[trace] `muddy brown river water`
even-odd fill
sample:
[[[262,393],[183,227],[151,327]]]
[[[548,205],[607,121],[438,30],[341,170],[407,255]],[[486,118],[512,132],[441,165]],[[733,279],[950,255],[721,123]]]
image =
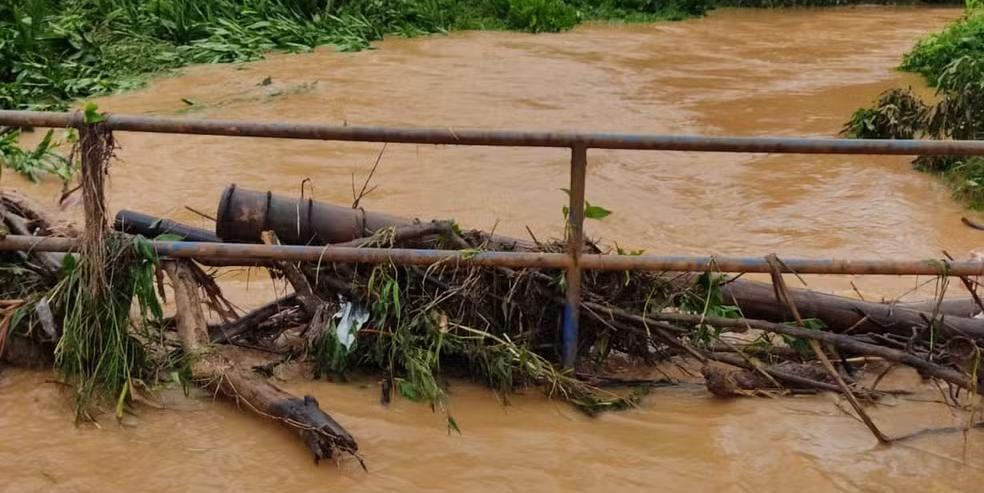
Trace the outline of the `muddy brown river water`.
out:
[[[74,426],[68,399],[47,373],[6,369],[0,376],[0,491],[388,491],[398,489],[583,491],[976,491],[984,481],[984,433],[928,435],[885,449],[827,397],[718,401],[697,385],[653,392],[637,409],[590,418],[531,391],[504,408],[487,389],[455,383],[450,404],[464,434],[447,435],[442,417],[425,406],[399,400],[388,408],[380,406],[375,382],[339,385],[295,379],[283,384],[294,392],[313,394],[359,441],[371,471],[366,475],[353,462],[313,467],[305,449],[287,431],[239,412],[227,404],[166,393],[167,410],[142,409],[121,426],[108,419],[100,428]],[[960,15],[957,9],[863,7],[819,10],[720,10],[704,19],[652,25],[588,25],[557,35],[470,32],[420,39],[390,39],[365,52],[344,55],[327,49],[304,55],[275,55],[253,64],[193,67],[137,91],[98,101],[111,112],[314,122],[467,128],[510,128],[724,135],[834,136],[852,111],[887,88],[921,81],[893,69],[913,42]],[[593,151],[589,153],[588,200],[615,211],[607,220],[588,224],[589,235],[653,253],[778,254],[823,257],[937,257],[944,248],[958,257],[983,244],[984,236],[959,224],[964,211],[933,178],[912,171],[905,158]],[[121,134],[121,161],[112,169],[111,204],[210,227],[182,206],[212,211],[226,183],[296,194],[305,178],[313,179],[315,198],[346,203],[352,200],[352,177],[361,182],[381,146],[366,144]],[[560,234],[569,155],[558,150],[389,145],[364,206],[403,215],[455,218],[463,224],[521,236],[527,225],[541,236]],[[898,400],[873,414],[889,435],[962,422],[937,404]],[[892,297],[912,289],[917,279],[883,278],[853,279],[866,295]],[[237,278],[226,283],[243,305],[270,298],[273,288],[268,280]],[[848,278],[810,278],[811,287],[851,293]],[[49,183],[25,188],[50,202],[58,187]],[[6,173],[6,186],[23,184]]]

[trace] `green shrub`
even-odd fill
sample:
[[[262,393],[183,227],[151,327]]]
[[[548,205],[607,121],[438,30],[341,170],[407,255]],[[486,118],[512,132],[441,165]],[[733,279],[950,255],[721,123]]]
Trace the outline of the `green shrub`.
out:
[[[534,32],[557,32],[569,29],[578,23],[578,13],[576,9],[560,0],[509,0],[509,7],[507,15],[507,26],[512,29]]]
[[[842,132],[851,138],[872,139],[913,139],[925,128],[928,109],[926,105],[913,94],[911,89],[892,89],[882,94],[874,106],[869,108],[860,108],[853,114],[851,119],[845,126]]]
[[[939,79],[948,66],[957,60],[966,56],[979,56],[984,55],[984,15],[978,14],[971,14],[950,25],[943,31],[933,35],[917,43],[915,47],[904,57],[901,68],[905,70],[918,73],[926,77],[931,85],[937,85]]]
[[[980,53],[975,56],[965,56],[957,59],[947,66],[937,80],[937,92],[941,97],[931,113],[927,125],[927,134],[937,138],[949,138],[963,140],[984,140],[984,53]]]
[[[634,22],[645,22],[659,20],[680,20],[690,17],[701,16],[714,7],[714,0],[569,0],[568,3],[574,6],[589,19],[620,20]]]

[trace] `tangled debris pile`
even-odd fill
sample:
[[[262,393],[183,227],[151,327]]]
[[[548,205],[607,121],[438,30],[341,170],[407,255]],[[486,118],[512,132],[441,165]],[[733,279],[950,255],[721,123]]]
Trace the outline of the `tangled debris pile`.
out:
[[[900,365],[914,368],[925,378],[948,386],[948,405],[965,409],[977,404],[981,380],[980,349],[984,341],[984,319],[975,318],[982,310],[973,279],[960,278],[974,295],[971,299],[944,299],[948,277],[939,278],[939,298],[922,304],[872,303],[786,287],[778,257],[768,257],[775,269],[771,285],[708,272],[680,274],[628,271],[588,271],[583,276],[578,365],[573,370],[559,367],[564,298],[564,273],[546,268],[481,267],[448,261],[426,266],[216,258],[205,254],[193,260],[159,258],[145,235],[163,240],[312,244],[370,249],[392,247],[461,251],[466,256],[485,251],[564,252],[564,243],[516,240],[478,231],[463,231],[452,221],[423,222],[230,187],[220,201],[215,234],[125,211],[117,215],[116,232],[107,231],[98,195],[87,195],[87,231],[100,231],[99,244],[68,255],[30,251],[0,253],[3,296],[0,302],[0,352],[9,363],[54,364],[78,391],[79,418],[108,403],[121,415],[134,398],[175,373],[262,416],[296,430],[317,460],[347,453],[358,457],[356,440],[310,396],[295,397],[264,378],[277,366],[291,360],[312,361],[312,377],[342,379],[355,370],[381,375],[381,401],[388,402],[396,394],[445,412],[450,430],[458,426],[448,408],[448,378],[469,378],[490,386],[505,400],[514,391],[535,386],[590,413],[631,407],[649,387],[675,384],[674,378],[634,379],[610,372],[612,360],[656,367],[668,362],[701,374],[709,391],[719,396],[789,395],[827,391],[842,393],[880,441],[894,441],[880,432],[864,410],[884,395],[905,391],[877,389],[883,375]],[[265,269],[292,285],[293,293],[242,315],[224,298],[210,271],[214,266],[240,265]],[[2,191],[5,228],[19,235],[86,237],[74,228],[60,224],[14,191]],[[261,348],[268,356],[267,364],[255,365],[241,358],[240,347]],[[174,316],[164,316],[164,291],[173,294]],[[105,162],[111,154],[104,151],[83,161]],[[589,241],[584,252],[611,253]]]

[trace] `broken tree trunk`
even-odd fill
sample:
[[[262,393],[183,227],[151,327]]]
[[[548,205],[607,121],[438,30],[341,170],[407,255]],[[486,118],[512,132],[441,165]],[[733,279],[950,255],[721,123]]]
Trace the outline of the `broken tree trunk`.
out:
[[[316,399],[309,395],[300,398],[296,397],[249,370],[241,367],[230,355],[209,344],[206,320],[194,275],[184,261],[168,261],[163,265],[172,281],[177,312],[175,317],[178,331],[184,350],[189,357],[191,370],[194,380],[209,390],[225,396],[246,407],[259,415],[276,420],[298,433],[314,456],[315,462],[336,456],[336,452],[346,452],[358,458],[357,451],[358,447],[353,437],[338,423],[321,409]]]
[[[31,221],[36,231],[31,233],[41,236],[76,237],[80,236],[80,232],[75,225],[57,218],[48,212],[43,205],[15,190],[9,189],[0,189],[0,195],[5,206],[20,215]]]
[[[929,310],[913,309],[904,304],[873,303],[809,290],[789,288],[790,298],[803,318],[813,318],[821,320],[834,331],[844,331],[849,329],[853,333],[895,333],[911,337],[914,329],[924,329],[934,318],[932,307],[923,304],[913,305],[919,308],[929,308]],[[772,285],[758,282],[738,279],[723,285],[721,289],[725,302],[739,306],[747,318],[779,322],[794,321],[789,307],[777,302]],[[961,335],[984,339],[984,320],[950,315],[941,309],[939,313],[944,315],[941,328],[948,335]],[[953,302],[945,307],[963,313],[966,307],[964,302]]]

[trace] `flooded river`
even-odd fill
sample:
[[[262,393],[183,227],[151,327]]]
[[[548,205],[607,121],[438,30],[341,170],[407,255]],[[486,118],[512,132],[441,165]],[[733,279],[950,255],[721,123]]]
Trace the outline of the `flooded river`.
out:
[[[697,386],[654,392],[636,409],[592,419],[532,392],[502,408],[488,390],[460,383],[452,389],[452,409],[464,434],[446,435],[442,417],[425,406],[400,400],[381,408],[375,383],[338,385],[298,380],[283,384],[295,392],[313,394],[359,441],[371,471],[367,475],[353,463],[315,468],[293,435],[219,403],[168,394],[169,410],[144,409],[125,426],[73,427],[69,402],[47,374],[6,369],[0,378],[0,491],[382,491],[418,488],[450,490],[631,491],[657,488],[667,491],[967,491],[981,486],[984,433],[931,435],[886,450],[826,397],[718,402]],[[960,14],[954,9],[864,7],[822,10],[722,10],[700,20],[650,25],[588,25],[557,35],[472,32],[420,39],[390,39],[365,52],[344,55],[328,49],[241,65],[193,67],[138,91],[100,100],[101,107],[112,112],[373,125],[542,129],[724,135],[834,136],[853,110],[889,87],[921,84],[917,78],[893,70],[912,43]],[[777,254],[822,257],[938,257],[942,249],[961,257],[981,245],[984,236],[959,224],[964,211],[933,178],[910,170],[906,158],[629,152],[590,151],[587,200],[615,211],[607,220],[588,224],[589,235],[653,253]],[[351,203],[353,178],[360,186],[381,145],[122,134],[120,160],[112,171],[111,204],[211,227],[183,206],[211,212],[227,183],[297,195],[304,178],[312,178],[316,199]],[[379,188],[362,202],[367,208],[420,217],[453,217],[465,225],[523,236],[527,225],[543,238],[561,233],[569,154],[558,150],[389,145],[373,182]],[[895,435],[958,421],[939,405],[900,401],[874,413],[886,431]],[[869,278],[855,280],[864,292],[891,298],[912,288],[914,279]],[[272,288],[265,278],[230,283],[244,305],[269,298]],[[811,286],[838,292],[850,290],[847,278],[810,279]],[[58,187],[51,183],[29,189],[50,201]]]

